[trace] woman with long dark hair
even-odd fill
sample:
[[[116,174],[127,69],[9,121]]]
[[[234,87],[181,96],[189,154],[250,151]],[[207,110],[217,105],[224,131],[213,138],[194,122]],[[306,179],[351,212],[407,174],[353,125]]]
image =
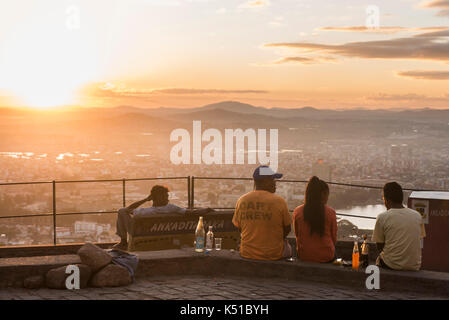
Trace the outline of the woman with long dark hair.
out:
[[[315,176],[313,176],[309,181],[306,188],[304,204],[296,208],[293,215],[294,229],[296,236],[297,250],[298,258],[303,261],[320,262],[332,262],[335,257],[335,246],[337,238],[337,232],[336,211],[327,205],[329,194],[329,188],[327,183]]]

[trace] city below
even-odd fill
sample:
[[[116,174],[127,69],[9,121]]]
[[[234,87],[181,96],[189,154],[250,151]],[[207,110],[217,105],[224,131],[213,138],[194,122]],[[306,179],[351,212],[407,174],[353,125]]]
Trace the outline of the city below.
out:
[[[283,180],[307,181],[312,175],[317,175],[326,181],[380,187],[388,181],[397,181],[406,189],[449,190],[449,177],[443,173],[449,172],[449,146],[446,138],[449,132],[449,121],[445,112],[433,110],[412,111],[399,114],[392,111],[336,111],[297,109],[297,118],[274,118],[262,115],[267,109],[245,105],[237,102],[225,102],[184,112],[179,116],[164,109],[149,111],[145,109],[113,108],[96,112],[85,109],[48,114],[44,112],[0,111],[2,139],[0,143],[0,183],[153,178],[160,177],[208,177],[249,178],[257,164],[248,164],[246,151],[244,164],[222,165],[190,164],[173,164],[170,160],[170,151],[175,143],[170,141],[170,132],[177,128],[192,129],[192,120],[201,120],[204,128],[252,128],[279,128],[278,171],[284,174]],[[116,211],[123,206],[122,182],[56,183],[56,213],[105,212],[100,214],[66,215],[58,216],[56,228],[58,243],[93,241],[116,241],[115,229]],[[53,210],[53,190],[50,184],[0,185],[0,216],[51,214]],[[381,190],[375,189],[331,185],[329,203],[338,213],[372,217],[384,211]],[[53,242],[52,216],[19,218],[3,218],[0,227],[0,243],[4,245],[40,244]],[[233,208],[238,198],[253,188],[252,180],[206,180],[196,179],[195,184],[195,207]],[[170,187],[170,202],[184,207],[188,206],[187,178],[174,180],[126,181],[126,205],[146,197],[154,184],[162,184]],[[278,182],[277,193],[286,199],[290,211],[304,202],[305,182]],[[340,216],[342,224],[353,224],[360,229],[373,230],[375,220]],[[11,116],[19,117],[13,127],[9,121]],[[338,237],[347,237],[351,234],[346,232]],[[350,225],[346,229],[355,229]]]

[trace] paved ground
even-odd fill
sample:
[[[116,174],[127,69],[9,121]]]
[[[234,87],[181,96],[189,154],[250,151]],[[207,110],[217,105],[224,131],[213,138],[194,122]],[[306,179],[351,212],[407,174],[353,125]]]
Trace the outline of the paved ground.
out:
[[[377,299],[449,299],[449,297],[422,295],[415,293],[394,293],[363,289],[357,290],[331,285],[297,281],[283,282],[283,280],[275,279],[221,278],[193,277],[164,277],[166,278],[142,279],[137,279],[135,283],[126,287],[114,288],[88,288],[74,291],[64,290],[42,289],[34,290],[18,288],[6,288],[0,289],[0,300],[58,299],[71,300],[121,300],[125,299],[154,300],[189,299],[198,300],[219,300],[234,299],[238,300],[275,299],[289,300],[294,299]]]

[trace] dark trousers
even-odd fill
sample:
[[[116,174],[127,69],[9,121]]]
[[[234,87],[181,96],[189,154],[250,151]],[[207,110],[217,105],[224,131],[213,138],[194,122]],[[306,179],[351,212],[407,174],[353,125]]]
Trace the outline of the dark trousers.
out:
[[[126,208],[122,208],[118,210],[117,224],[116,227],[116,234],[120,237],[122,241],[127,241],[127,236],[130,230],[131,226],[132,216],[127,212]]]
[[[381,257],[378,258],[379,264],[377,265],[385,269],[393,270],[395,269],[390,268],[382,259]]]

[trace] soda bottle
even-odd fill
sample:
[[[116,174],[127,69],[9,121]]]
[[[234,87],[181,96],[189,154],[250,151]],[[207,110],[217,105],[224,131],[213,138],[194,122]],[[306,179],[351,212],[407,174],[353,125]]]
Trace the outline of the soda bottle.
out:
[[[352,267],[354,270],[358,270],[359,266],[359,255],[358,240],[354,241],[354,244],[352,258]]]
[[[195,251],[198,252],[204,252],[205,240],[205,232],[203,224],[203,217],[199,217],[199,221],[195,232]]]
[[[364,269],[365,268],[369,265],[369,247],[367,241],[367,235],[365,234],[364,233],[363,238],[364,240],[361,246],[360,259],[361,265]]]
[[[212,229],[214,228],[211,226],[209,226],[209,231],[207,232],[206,239],[206,250],[209,251],[213,250],[214,235]]]

